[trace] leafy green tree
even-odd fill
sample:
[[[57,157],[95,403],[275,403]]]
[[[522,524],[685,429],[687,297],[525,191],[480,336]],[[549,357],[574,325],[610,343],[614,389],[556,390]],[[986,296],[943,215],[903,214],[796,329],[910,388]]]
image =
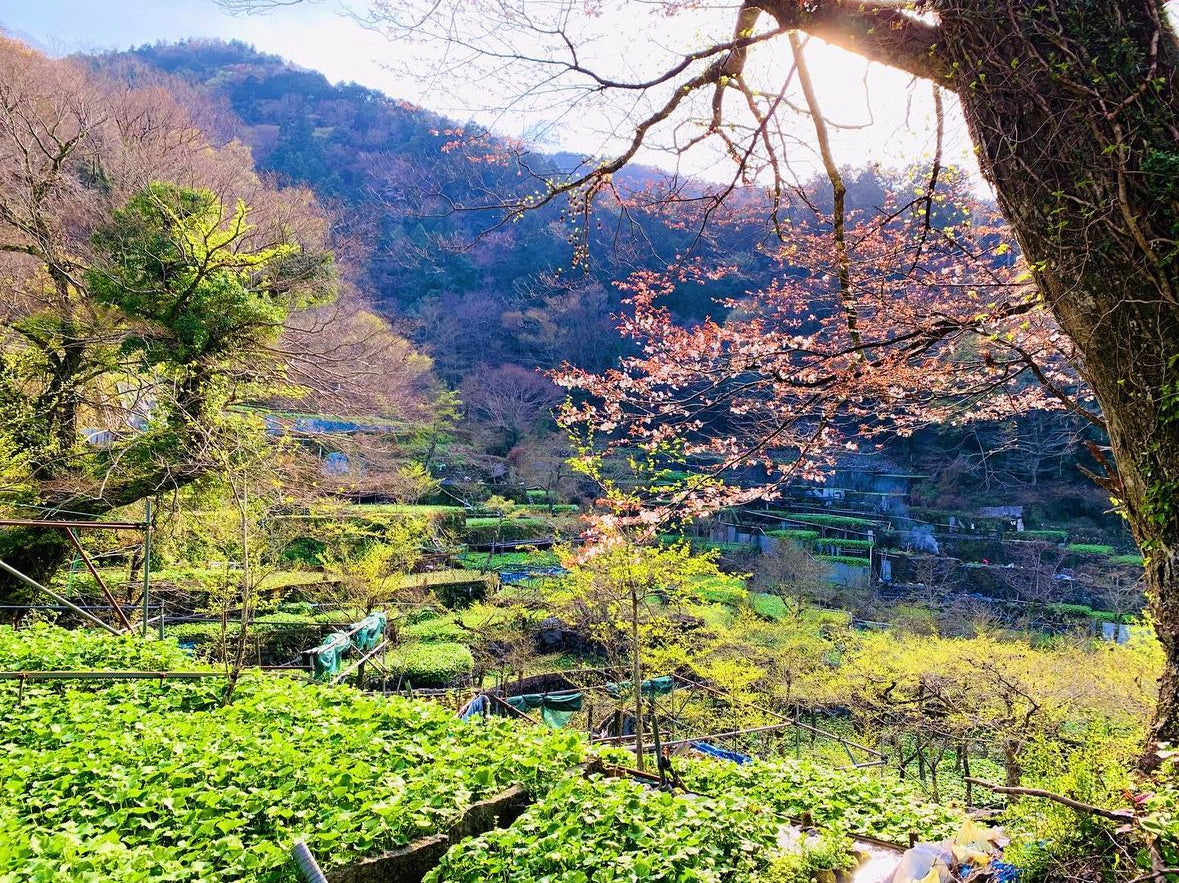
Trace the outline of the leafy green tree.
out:
[[[230,206],[209,189],[193,189],[155,182],[133,196],[93,238],[96,249],[103,259],[86,274],[90,291],[97,302],[118,308],[126,317],[146,324],[127,336],[123,348],[141,353],[146,364],[173,366],[194,373],[240,361],[243,349],[252,352],[279,335],[291,311],[321,303],[335,294],[330,252],[307,253],[288,230],[259,231],[249,207],[240,199]]]
[[[681,634],[672,614],[678,610],[693,580],[720,575],[713,556],[694,556],[686,543],[672,546],[642,546],[616,536],[592,550],[573,566],[569,575],[553,592],[552,602],[607,651],[615,667],[630,679],[630,703],[634,714],[636,734],[635,755],[640,770],[644,767],[644,719],[642,681],[654,668]]]
[[[63,376],[54,341],[78,335],[46,310],[30,314],[20,327],[26,340],[40,341],[40,351],[28,346],[6,352],[0,394],[23,417],[6,430],[38,484],[38,505],[96,516],[187,483],[219,465],[218,449],[239,449],[244,424],[228,410],[236,403],[271,396],[284,390],[283,361],[270,349],[292,311],[319,303],[335,294],[331,254],[322,248],[304,249],[284,225],[259,228],[249,207],[239,201],[229,209],[214,192],[157,183],[133,195],[93,236],[93,257],[69,295],[91,319],[86,342],[76,354],[77,365]],[[0,538],[0,550],[18,567],[38,579],[47,579],[64,560],[66,546],[48,537],[32,548],[18,534]],[[78,423],[89,414],[78,405],[101,395],[120,413],[101,445],[85,444]]]

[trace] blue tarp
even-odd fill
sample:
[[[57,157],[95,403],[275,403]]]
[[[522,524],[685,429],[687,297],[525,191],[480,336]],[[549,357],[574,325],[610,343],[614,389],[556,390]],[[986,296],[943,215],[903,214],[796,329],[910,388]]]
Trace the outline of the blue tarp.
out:
[[[486,695],[481,694],[476,697],[463,708],[459,715],[460,719],[467,720],[484,715],[489,711],[490,705],[490,701]]]
[[[694,749],[709,756],[734,762],[740,764],[751,762],[752,758],[743,754],[719,748],[709,743],[703,742],[693,742],[690,746]]]

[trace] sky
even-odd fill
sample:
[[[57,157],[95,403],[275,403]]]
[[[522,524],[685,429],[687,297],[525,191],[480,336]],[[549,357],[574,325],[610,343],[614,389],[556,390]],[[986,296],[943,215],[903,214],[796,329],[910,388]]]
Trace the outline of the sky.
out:
[[[307,68],[321,71],[333,82],[354,81],[461,121],[474,120],[509,138],[522,138],[537,148],[606,156],[619,150],[628,131],[619,122],[618,107],[589,102],[563,113],[550,95],[514,102],[508,73],[483,66],[449,67],[452,54],[426,40],[397,44],[344,14],[343,0],[316,0],[284,7],[261,15],[229,14],[212,0],[0,0],[0,28],[52,55],[128,48],[139,44],[196,37],[241,40]],[[859,166],[873,161],[892,168],[931,157],[933,148],[932,101],[928,84],[812,40],[806,53],[827,117],[850,128],[832,130],[833,149],[839,162]],[[670,18],[653,12],[650,3],[632,0],[611,18],[609,13],[584,20],[585,55],[592,64],[633,77],[651,73],[682,48],[699,48],[711,34],[729,35],[713,25],[730,21],[731,10],[720,8]],[[977,174],[970,143],[953,97],[947,95],[948,121],[945,154],[949,161]],[[795,173],[805,178],[820,168],[808,120],[797,118],[799,140],[788,149]],[[713,152],[696,152],[682,168],[692,174],[721,179],[730,167]],[[754,56],[766,73],[789,68],[783,40],[778,40]],[[641,161],[666,167],[672,162],[666,152],[648,150],[639,155]],[[543,54],[544,46],[514,43],[512,49]],[[501,34],[489,33],[484,39],[502,40]],[[360,9],[365,0],[351,0]]]

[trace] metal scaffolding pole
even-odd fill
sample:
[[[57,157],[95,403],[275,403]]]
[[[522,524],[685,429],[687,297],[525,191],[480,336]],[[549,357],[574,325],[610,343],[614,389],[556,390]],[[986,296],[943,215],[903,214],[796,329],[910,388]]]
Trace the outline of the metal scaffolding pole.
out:
[[[89,621],[95,624],[114,635],[122,634],[117,629],[104,622],[62,596],[51,590],[4,562],[0,559],[0,569],[30,586],[48,595],[60,603]]]
[[[145,500],[144,541],[142,620],[142,634],[146,639],[148,632],[150,581],[152,520],[152,506],[150,498]]]

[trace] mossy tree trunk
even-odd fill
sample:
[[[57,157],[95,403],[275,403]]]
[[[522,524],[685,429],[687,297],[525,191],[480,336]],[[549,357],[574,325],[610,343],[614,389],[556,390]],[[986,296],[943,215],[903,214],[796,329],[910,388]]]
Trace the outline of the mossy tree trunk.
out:
[[[984,173],[994,185],[1002,208],[1018,236],[1047,305],[1077,347],[1085,375],[1101,404],[1117,470],[1105,480],[1144,554],[1151,609],[1167,660],[1146,761],[1159,741],[1179,743],[1179,247],[1179,50],[1160,4],[1149,0],[1062,0],[1036,4],[1015,0],[937,0],[942,53],[976,144]]]

